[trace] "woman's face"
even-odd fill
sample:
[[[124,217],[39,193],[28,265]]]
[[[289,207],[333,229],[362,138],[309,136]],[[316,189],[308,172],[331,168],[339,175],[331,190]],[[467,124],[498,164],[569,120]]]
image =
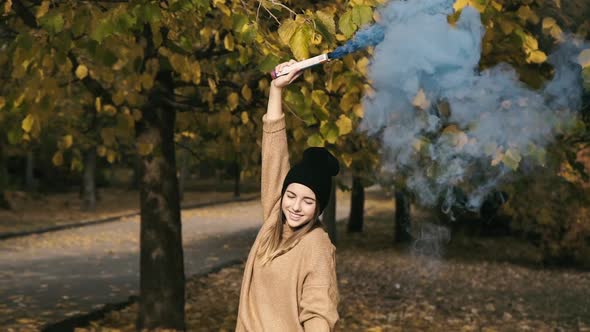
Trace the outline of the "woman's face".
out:
[[[293,228],[296,228],[304,225],[313,219],[317,204],[314,192],[307,186],[297,183],[290,183],[286,189],[282,199],[282,210],[286,218],[287,224]]]

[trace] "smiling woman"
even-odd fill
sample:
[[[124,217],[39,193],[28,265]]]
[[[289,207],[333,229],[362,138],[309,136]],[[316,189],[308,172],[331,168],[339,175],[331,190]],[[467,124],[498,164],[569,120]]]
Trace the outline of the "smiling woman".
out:
[[[335,249],[318,217],[327,205],[330,195],[333,177],[340,171],[337,159],[324,148],[308,148],[300,162],[289,168],[289,161],[285,120],[281,104],[281,90],[300,75],[300,71],[294,71],[286,75],[274,79],[270,89],[267,112],[263,118],[261,198],[264,222],[252,247],[246,263],[242,285],[236,331],[332,331],[338,318],[338,294],[335,264]],[[275,71],[280,72],[283,67],[293,64],[294,60],[276,66]]]

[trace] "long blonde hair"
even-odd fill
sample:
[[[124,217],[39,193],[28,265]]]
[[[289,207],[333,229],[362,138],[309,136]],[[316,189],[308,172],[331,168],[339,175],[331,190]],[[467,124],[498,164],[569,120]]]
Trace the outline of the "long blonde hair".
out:
[[[294,231],[292,235],[287,240],[282,243],[283,238],[282,237],[284,227],[289,227],[286,223],[286,217],[282,210],[282,205],[283,197],[281,197],[280,204],[280,214],[276,222],[265,230],[262,236],[260,245],[257,252],[257,258],[261,260],[262,265],[265,265],[280,255],[284,254],[297,244],[301,238],[312,230],[318,227],[323,227],[323,225],[319,218],[320,211],[317,202],[314,214],[311,220],[307,223]]]

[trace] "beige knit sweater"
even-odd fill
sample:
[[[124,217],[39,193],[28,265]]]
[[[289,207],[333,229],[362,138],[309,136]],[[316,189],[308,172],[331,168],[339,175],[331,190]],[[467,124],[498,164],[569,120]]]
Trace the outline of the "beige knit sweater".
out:
[[[261,235],[267,227],[278,220],[280,213],[280,199],[283,180],[289,169],[287,142],[284,115],[279,119],[270,121],[263,117],[262,164],[261,197],[264,223],[251,249],[246,264],[241,289],[236,332],[266,332],[333,331],[335,324],[339,317],[337,312],[338,294],[335,267],[335,249],[323,228],[316,228],[306,235],[289,250],[274,259],[263,267],[256,257]],[[285,227],[284,236],[290,236],[289,228]]]

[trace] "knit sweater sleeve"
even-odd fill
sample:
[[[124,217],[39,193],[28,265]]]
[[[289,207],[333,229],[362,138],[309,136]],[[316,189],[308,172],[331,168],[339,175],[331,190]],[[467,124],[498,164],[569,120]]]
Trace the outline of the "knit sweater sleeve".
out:
[[[282,185],[290,166],[289,164],[288,148],[285,125],[285,117],[284,113],[279,119],[268,120],[264,114],[263,119],[262,154],[261,185],[261,202],[263,210],[263,219],[266,223],[273,211],[280,209],[280,200]]]
[[[324,241],[315,242],[312,246],[305,266],[307,266],[302,288],[299,318],[300,322],[303,326],[305,331],[324,332],[333,331],[336,323],[339,318],[337,310],[339,298],[337,286],[337,282],[335,260],[335,249],[330,242],[326,234],[327,243]]]

